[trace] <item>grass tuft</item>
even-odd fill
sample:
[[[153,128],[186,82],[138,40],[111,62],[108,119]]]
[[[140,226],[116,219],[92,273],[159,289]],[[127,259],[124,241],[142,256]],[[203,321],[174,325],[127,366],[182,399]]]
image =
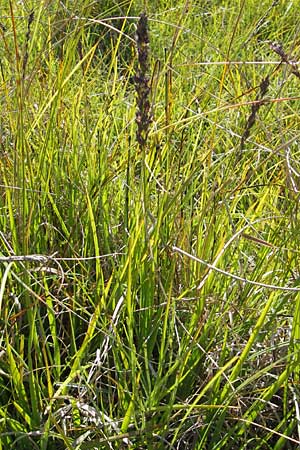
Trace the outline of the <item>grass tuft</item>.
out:
[[[6,2],[0,18],[0,106],[0,449],[189,449],[291,449],[299,445],[299,222],[299,129],[298,12],[296,2],[283,4],[269,0],[242,2],[239,6],[224,2],[145,2],[142,13],[131,0],[95,2],[80,0],[73,2]]]

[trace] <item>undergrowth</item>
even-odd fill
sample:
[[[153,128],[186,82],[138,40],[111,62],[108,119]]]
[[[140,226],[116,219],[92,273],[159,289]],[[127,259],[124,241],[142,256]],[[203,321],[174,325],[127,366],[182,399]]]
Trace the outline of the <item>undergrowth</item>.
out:
[[[142,9],[132,1],[99,3],[83,1],[52,2],[9,2],[1,9],[0,166],[0,312],[0,449],[232,449],[291,449],[299,446],[299,290],[299,121],[298,22],[296,4],[271,1],[228,2],[154,1]]]

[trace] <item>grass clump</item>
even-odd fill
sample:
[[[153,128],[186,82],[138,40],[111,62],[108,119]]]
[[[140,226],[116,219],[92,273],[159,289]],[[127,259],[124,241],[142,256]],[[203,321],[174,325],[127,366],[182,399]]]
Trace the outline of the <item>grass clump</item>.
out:
[[[258,4],[243,2],[237,10],[228,2],[154,2],[141,12],[133,2],[107,2],[105,10],[99,12],[97,2],[50,2],[28,5],[8,1],[0,21],[3,46],[0,50],[1,88],[0,281],[0,448],[28,449],[115,448],[175,449],[294,448],[299,444],[299,338],[298,199],[299,195],[298,138],[298,25],[295,7],[265,0]]]

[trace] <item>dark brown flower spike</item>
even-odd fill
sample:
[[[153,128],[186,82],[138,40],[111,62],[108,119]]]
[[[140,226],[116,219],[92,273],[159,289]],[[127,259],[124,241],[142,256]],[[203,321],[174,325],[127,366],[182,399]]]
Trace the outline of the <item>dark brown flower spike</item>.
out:
[[[137,26],[136,37],[138,60],[138,66],[135,77],[135,87],[137,95],[137,110],[136,114],[137,132],[136,134],[138,143],[141,147],[145,147],[149,132],[149,128],[152,121],[152,117],[150,105],[150,79],[148,74],[149,72],[149,40],[148,19],[146,14],[142,12]]]

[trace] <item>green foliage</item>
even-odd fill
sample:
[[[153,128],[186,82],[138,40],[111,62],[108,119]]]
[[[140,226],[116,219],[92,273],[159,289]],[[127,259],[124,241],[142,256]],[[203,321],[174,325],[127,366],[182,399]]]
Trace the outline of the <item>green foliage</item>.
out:
[[[139,2],[128,1],[6,2],[0,21],[1,149],[0,174],[0,449],[9,449],[200,449],[291,449],[298,445],[299,397],[299,175],[299,75],[295,59],[299,51],[297,5],[291,2],[240,2],[239,8],[230,2]],[[145,17],[137,46],[134,38],[142,7],[148,15],[149,47]]]

